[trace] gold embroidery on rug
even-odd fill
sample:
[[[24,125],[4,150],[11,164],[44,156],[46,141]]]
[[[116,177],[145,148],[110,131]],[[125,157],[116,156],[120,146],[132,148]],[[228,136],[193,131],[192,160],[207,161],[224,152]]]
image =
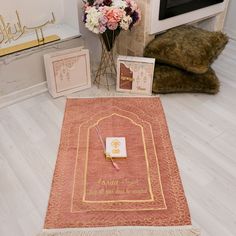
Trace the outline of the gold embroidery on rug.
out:
[[[132,119],[126,116],[118,114],[119,113],[113,113],[109,115],[101,118],[100,118],[95,124],[88,127],[87,136],[87,145],[86,158],[86,162],[84,176],[84,191],[83,202],[88,203],[104,203],[125,202],[149,202],[154,201],[153,194],[151,191],[151,199],[145,200],[117,200],[95,201],[91,201],[85,200],[86,196],[86,181],[88,154],[89,131],[92,128],[97,125],[100,121],[112,116],[115,115],[125,118],[129,120],[134,124],[139,127],[142,131],[142,137],[144,146],[145,156],[146,161],[148,169],[148,175],[149,191],[151,188],[151,183],[149,170],[149,166],[147,156],[146,146],[144,136],[143,126],[138,124]],[[129,113],[135,116],[144,123],[146,123],[149,127],[151,132],[152,142],[153,147],[155,155],[157,166],[158,176],[160,187],[160,191],[162,196],[164,207],[155,208],[149,207],[151,208],[135,209],[135,211],[157,210],[162,210],[167,209],[160,177],[160,171],[155,147],[153,134],[152,127],[150,123],[141,119],[138,115],[132,112],[121,109],[117,107],[114,107],[117,109],[126,113]],[[71,212],[80,212],[73,209],[74,188],[75,182],[73,185],[73,191],[71,205]],[[103,210],[110,211],[132,211],[132,209],[116,209],[108,210],[110,209],[105,209]],[[105,191],[105,192],[101,190],[100,194],[102,195],[102,191],[105,195],[113,194],[114,192]],[[144,189],[140,189],[135,193],[145,193],[148,191]],[[89,122],[87,121],[83,123],[82,123],[79,128],[79,135],[77,136],[80,136],[80,132],[81,126]],[[95,192],[93,192],[88,195],[95,195]],[[91,120],[98,115],[94,115]],[[98,210],[102,210],[104,209],[100,209]],[[127,194],[129,191],[128,189]]]

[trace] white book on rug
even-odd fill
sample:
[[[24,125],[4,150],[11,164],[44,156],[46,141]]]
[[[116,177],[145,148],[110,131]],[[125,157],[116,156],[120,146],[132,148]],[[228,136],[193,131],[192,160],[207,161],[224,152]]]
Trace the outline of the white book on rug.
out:
[[[112,158],[126,158],[127,156],[126,144],[126,140],[125,137],[107,137],[106,140],[106,154]]]

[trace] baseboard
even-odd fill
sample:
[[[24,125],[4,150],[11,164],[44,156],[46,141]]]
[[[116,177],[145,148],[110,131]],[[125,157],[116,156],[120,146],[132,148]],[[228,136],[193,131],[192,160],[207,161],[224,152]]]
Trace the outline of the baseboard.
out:
[[[11,105],[18,102],[40,94],[46,92],[48,89],[46,83],[47,82],[43,82],[41,83],[40,83],[30,87],[17,91],[4,96],[0,97],[0,109],[7,106]]]
[[[230,29],[226,27],[225,26],[224,31],[229,37],[230,38],[236,40],[236,30],[234,30]]]

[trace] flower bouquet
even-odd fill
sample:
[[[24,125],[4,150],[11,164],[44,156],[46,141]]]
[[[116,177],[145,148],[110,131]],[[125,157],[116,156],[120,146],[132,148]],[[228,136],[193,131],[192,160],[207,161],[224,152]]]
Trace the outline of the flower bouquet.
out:
[[[137,3],[133,0],[83,0],[84,4],[84,16],[83,20],[87,28],[91,31],[97,34],[101,34],[107,50],[109,51],[113,48],[114,42],[116,38],[119,34],[121,30],[131,30],[134,25],[138,23],[141,19],[141,12],[137,5]]]

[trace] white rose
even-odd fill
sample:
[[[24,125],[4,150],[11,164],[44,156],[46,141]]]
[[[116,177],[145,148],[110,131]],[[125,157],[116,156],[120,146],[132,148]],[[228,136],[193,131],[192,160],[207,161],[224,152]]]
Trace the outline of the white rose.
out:
[[[99,20],[102,14],[103,13],[96,11],[98,10],[94,7],[89,8],[86,12],[87,14],[86,22],[85,26],[91,31],[97,34],[99,33]]]
[[[121,0],[113,0],[112,6],[116,7],[117,8],[123,8],[123,9],[127,7],[128,6],[126,2],[127,1]]]
[[[124,16],[121,21],[120,23],[120,27],[125,30],[128,30],[130,25],[132,22],[132,18],[129,16]]]

